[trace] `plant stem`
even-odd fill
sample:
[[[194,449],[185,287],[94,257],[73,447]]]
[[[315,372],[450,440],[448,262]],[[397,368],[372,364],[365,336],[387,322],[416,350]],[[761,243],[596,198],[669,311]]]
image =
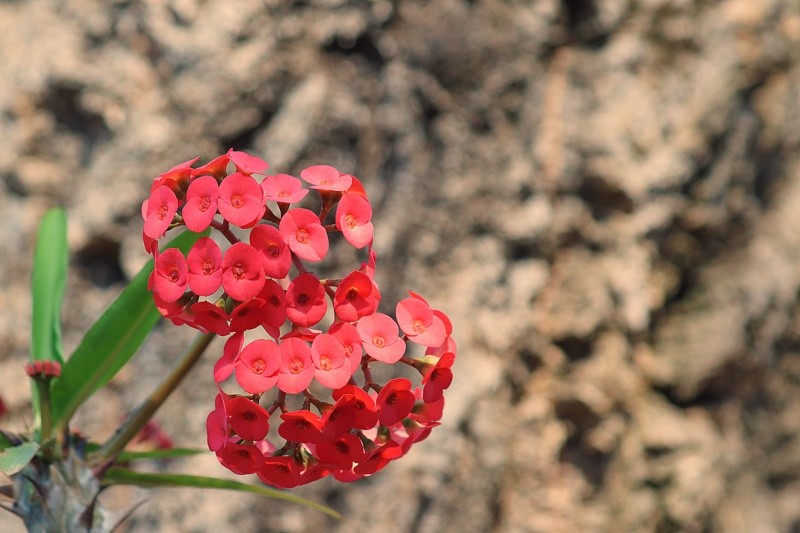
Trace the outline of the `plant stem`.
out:
[[[116,457],[149,421],[157,410],[177,387],[198,360],[215,337],[214,333],[200,334],[186,351],[178,363],[161,383],[136,409],[125,421],[111,438],[101,446],[97,453],[97,457],[102,461]]]
[[[40,439],[42,443],[46,443],[50,439],[52,430],[52,418],[50,392],[50,379],[34,379],[40,402]]]

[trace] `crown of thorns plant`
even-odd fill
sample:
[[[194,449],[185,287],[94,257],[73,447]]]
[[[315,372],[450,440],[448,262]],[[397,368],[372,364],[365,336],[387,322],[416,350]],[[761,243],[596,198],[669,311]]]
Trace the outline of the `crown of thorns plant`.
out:
[[[378,311],[382,293],[375,279],[377,259],[373,243],[372,206],[359,179],[322,164],[301,170],[300,179],[286,174],[267,175],[268,163],[241,151],[230,151],[195,169],[196,159],[182,163],[156,178],[142,207],[144,245],[156,262],[148,284],[159,312],[174,323],[228,338],[212,374],[218,388],[215,405],[207,419],[208,445],[223,466],[238,474],[255,474],[266,484],[285,489],[332,475],[343,482],[371,475],[404,454],[439,424],[444,406],[443,392],[450,385],[456,352],[450,319],[413,291],[396,305],[395,318]],[[337,279],[319,277],[312,269],[328,255],[331,234],[337,232],[363,256],[363,261]],[[177,247],[159,251],[159,240],[170,230],[184,226],[193,232],[216,232],[197,241],[185,256]],[[394,377],[383,383],[373,375],[392,375],[379,367],[397,365],[415,368],[419,376],[416,384],[406,377]],[[262,337],[245,343],[245,331],[264,331]],[[307,198],[310,189],[319,195],[316,204]],[[314,211],[301,205],[318,205]]]

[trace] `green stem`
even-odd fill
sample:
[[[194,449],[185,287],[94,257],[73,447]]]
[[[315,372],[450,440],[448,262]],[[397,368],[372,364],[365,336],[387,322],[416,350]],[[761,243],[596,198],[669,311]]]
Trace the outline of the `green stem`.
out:
[[[34,379],[40,403],[40,442],[45,443],[50,439],[52,430],[52,418],[50,392],[50,379],[39,378]]]
[[[189,371],[200,358],[205,350],[216,336],[212,333],[199,335],[185,353],[179,362],[161,383],[124,422],[117,431],[97,452],[97,456],[102,460],[108,460],[117,456],[148,422],[157,410],[177,387]]]

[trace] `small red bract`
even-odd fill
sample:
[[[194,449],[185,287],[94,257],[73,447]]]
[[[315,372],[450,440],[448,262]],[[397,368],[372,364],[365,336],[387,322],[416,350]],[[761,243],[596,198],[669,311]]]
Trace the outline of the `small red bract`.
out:
[[[374,235],[372,207],[361,181],[328,165],[317,165],[301,170],[299,179],[285,173],[257,178],[269,168],[265,161],[244,152],[232,150],[195,169],[197,158],[180,164],[155,178],[142,208],[144,247],[156,260],[148,285],[158,310],[176,325],[186,324],[206,333],[229,336],[212,372],[219,392],[206,422],[208,446],[223,466],[238,474],[256,474],[264,484],[287,489],[330,476],[347,483],[374,474],[426,438],[441,421],[445,392],[452,383],[456,350],[453,327],[447,315],[413,292],[395,306],[397,319],[377,311],[383,297],[376,281],[377,256],[372,247]],[[195,232],[214,232],[197,240],[185,257],[176,247],[159,252],[159,241],[168,231],[182,227]],[[324,263],[329,251],[329,233],[340,233],[360,257],[355,264],[339,268],[340,256]],[[385,377],[391,364],[418,370],[419,380]],[[314,191],[318,212],[296,205],[307,200],[309,189]],[[326,268],[337,273],[323,277],[311,268]]]

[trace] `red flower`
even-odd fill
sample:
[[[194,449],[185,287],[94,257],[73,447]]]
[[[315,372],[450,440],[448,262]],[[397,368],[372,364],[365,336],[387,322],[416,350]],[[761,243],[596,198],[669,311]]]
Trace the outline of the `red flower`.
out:
[[[244,337],[242,332],[233,334],[224,345],[223,354],[214,366],[214,380],[218,383],[226,380],[230,376],[234,369],[236,360],[242,348]]]
[[[378,421],[377,409],[374,401],[368,393],[360,388],[349,384],[341,388],[334,391],[332,395],[337,407],[349,413],[351,424],[353,428],[364,429],[364,430],[373,428]]]
[[[185,188],[187,183],[191,176],[192,171],[191,167],[195,162],[199,160],[199,156],[192,159],[176,165],[164,173],[155,178],[151,186],[151,193],[159,187],[166,186],[175,192]]]
[[[264,462],[263,466],[258,470],[257,474],[260,480],[269,485],[280,488],[292,488],[300,484],[300,467],[292,457],[286,456],[276,456],[267,458]]]
[[[288,441],[303,443],[314,443],[322,439],[322,422],[319,416],[309,411],[304,410],[281,413],[281,418],[283,422],[278,429],[279,435]]]
[[[390,426],[402,421],[405,417],[409,415],[415,403],[415,395],[411,390],[412,384],[410,380],[403,378],[396,378],[391,380],[383,387],[379,393],[376,401],[379,411],[379,420],[381,425],[386,426]]]
[[[280,345],[281,359],[277,383],[278,388],[282,391],[291,394],[299,393],[307,388],[310,384],[314,377],[314,367],[309,346],[303,341],[296,338],[289,338],[284,340]]]
[[[267,279],[264,286],[257,297],[265,302],[264,308],[261,317],[262,320],[261,325],[274,337],[278,336],[277,330],[283,325],[286,319],[286,309],[285,292],[277,282],[271,279]]]
[[[212,332],[222,336],[228,335],[231,331],[228,322],[228,316],[223,309],[207,301],[195,302],[191,307],[191,311],[194,316],[194,324],[207,332]]]
[[[191,170],[192,177],[204,176],[205,175],[210,175],[218,179],[222,179],[226,174],[226,169],[230,159],[227,154],[217,157],[204,165]]]
[[[451,368],[455,360],[455,354],[451,353],[445,353],[434,366],[429,369],[423,378],[422,383],[424,385],[423,394],[424,403],[431,403],[439,400],[443,394],[443,390],[447,389],[452,382],[453,376]]]
[[[371,475],[385,467],[391,461],[401,456],[403,452],[398,444],[390,440],[388,443],[373,451],[367,456],[353,469],[355,474],[362,475]]]
[[[233,162],[239,172],[246,174],[262,174],[270,166],[264,160],[241,151],[235,151],[230,148],[226,155],[229,157],[231,162]]]
[[[263,456],[255,445],[247,444],[242,444],[230,443],[217,451],[217,457],[221,464],[236,474],[243,475],[256,473],[263,463]]]
[[[368,199],[363,195],[346,193],[342,197],[338,205],[336,213],[336,226],[342,233],[345,239],[352,245],[357,248],[362,248],[372,244],[374,229],[371,219],[372,215],[372,209]]]
[[[153,292],[160,298],[166,302],[175,302],[183,295],[187,286],[188,270],[186,259],[180,251],[176,248],[170,248],[157,255],[155,262],[155,267],[150,279]]]
[[[436,316],[425,300],[419,297],[413,296],[400,301],[397,305],[396,309],[397,323],[410,340],[427,347],[437,347],[443,344],[447,335],[444,323],[440,317]]]
[[[323,259],[327,253],[329,246],[329,242],[326,230],[320,223],[319,217],[311,211],[303,208],[296,208],[288,211],[280,221],[279,230],[292,252],[302,259],[315,262]]]
[[[265,409],[258,404],[247,398],[242,396],[238,396],[228,400],[226,406],[226,413],[230,427],[238,436],[245,440],[252,441],[260,440],[266,437],[269,429],[269,415]]]
[[[344,175],[340,174],[338,170],[331,166],[325,165],[316,165],[307,168],[301,171],[301,178],[312,185],[311,188],[326,191],[337,191],[341,192],[345,191],[350,187],[352,177],[346,174]]]
[[[217,291],[222,283],[223,275],[222,268],[222,253],[215,241],[207,236],[198,240],[192,247],[187,255],[188,273],[188,286],[196,295],[207,296]]]
[[[188,229],[195,232],[203,232],[210,224],[217,211],[218,184],[215,178],[211,176],[202,176],[192,181],[189,185],[186,195],[186,202],[182,210],[182,216]]]
[[[360,318],[372,314],[377,310],[381,296],[372,280],[365,273],[358,271],[354,271],[349,274],[339,283],[334,296],[334,311],[340,319],[349,322],[355,322]]]
[[[294,324],[304,327],[309,327],[319,322],[324,316],[327,309],[327,302],[325,298],[325,289],[314,274],[306,273],[298,276],[292,281],[286,291],[286,315]]]
[[[381,313],[374,314],[361,318],[356,325],[358,331],[361,337],[365,351],[373,358],[382,362],[392,364],[402,358],[406,348],[405,342],[398,335],[398,326],[389,316]]]
[[[144,235],[153,239],[159,239],[166,231],[173,220],[178,208],[178,200],[174,192],[168,186],[161,186],[151,193],[150,197],[146,202],[146,208],[143,204],[143,212],[146,212],[144,227]]]
[[[241,303],[231,311],[230,316],[231,320],[230,325],[231,330],[238,332],[254,329],[261,325],[265,304],[263,300],[256,297],[245,301]]]
[[[268,176],[262,181],[261,186],[264,192],[264,196],[266,200],[286,204],[295,203],[300,201],[307,195],[308,190],[302,188],[302,184],[300,180],[288,174],[279,174],[272,176]]]
[[[358,462],[363,459],[364,455],[363,445],[360,439],[355,435],[350,433],[346,433],[331,441],[321,441],[316,444],[315,448],[316,456],[320,462],[330,464],[341,469],[348,469],[352,468],[354,462]]]
[[[250,236],[250,243],[259,253],[264,271],[267,276],[277,279],[285,278],[288,274],[292,263],[290,249],[286,243],[282,234],[277,228],[266,224],[260,224],[251,229]]]
[[[236,300],[243,301],[256,296],[264,285],[265,279],[260,257],[255,249],[248,244],[239,242],[231,246],[225,254],[222,265],[223,271],[222,285],[226,293]]]
[[[237,172],[226,177],[219,186],[218,209],[221,215],[230,223],[243,228],[253,227],[263,215],[266,209],[263,199],[263,192],[257,181],[249,175]]]
[[[346,356],[344,347],[334,336],[327,334],[320,334],[313,341],[311,347],[311,353],[315,369],[315,378],[322,385],[331,389],[337,389],[347,384],[352,374],[350,362]]]
[[[240,353],[235,365],[237,382],[247,392],[251,394],[260,394],[272,388],[277,382],[281,356],[278,346],[270,340],[258,339],[247,345]]]

